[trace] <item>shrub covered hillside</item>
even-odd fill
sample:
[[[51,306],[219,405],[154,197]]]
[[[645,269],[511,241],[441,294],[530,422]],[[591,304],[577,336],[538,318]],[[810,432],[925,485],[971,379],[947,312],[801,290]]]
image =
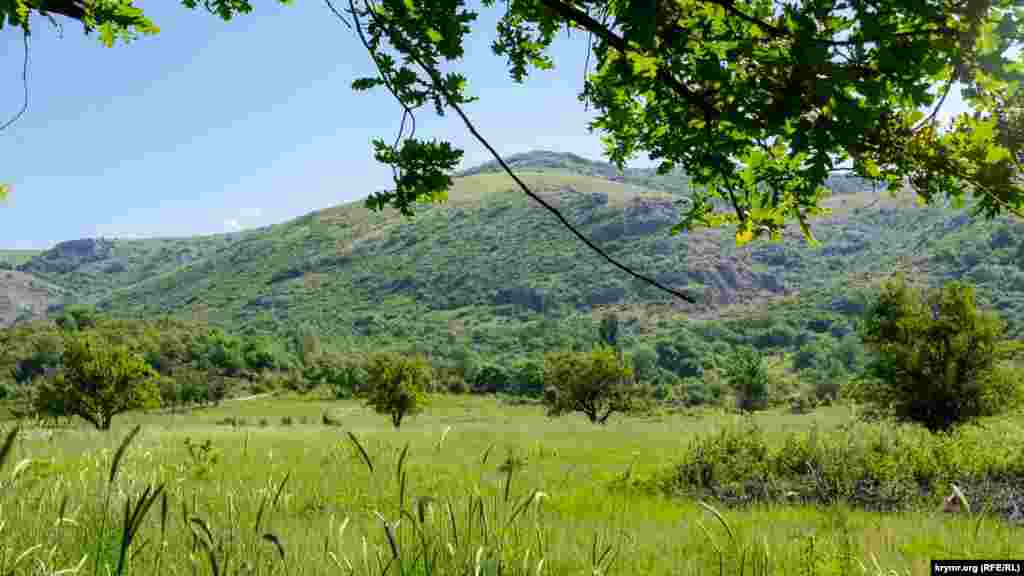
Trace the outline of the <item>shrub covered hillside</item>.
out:
[[[696,378],[719,365],[738,346],[751,346],[782,367],[819,383],[825,396],[836,376],[858,369],[861,353],[854,326],[883,278],[900,269],[933,286],[958,278],[976,284],[978,301],[1000,312],[1012,337],[1024,335],[1024,224],[1010,220],[974,221],[963,212],[939,207],[917,207],[905,198],[857,188],[856,179],[833,179],[832,214],[812,223],[821,246],[810,246],[794,230],[777,242],[759,242],[738,248],[730,230],[669,235],[679,213],[674,202],[687,193],[686,178],[678,174],[659,176],[643,169],[618,173],[611,166],[568,155],[533,153],[510,158],[527,180],[600,246],[636,269],[699,298],[696,306],[684,306],[612,269],[487,164],[457,179],[444,204],[418,207],[414,220],[404,220],[396,211],[370,212],[358,202],[319,211],[289,222],[236,235],[179,240],[98,241],[62,245],[19,265],[18,270],[56,285],[67,294],[50,302],[94,302],[109,315],[125,318],[171,317],[208,323],[230,332],[293,340],[298,329],[314,333],[327,348],[365,351],[381,349],[424,352],[452,367],[470,361],[507,368],[553,349],[587,349],[597,341],[600,319],[611,311],[619,315],[621,347],[650,360],[654,377]],[[715,397],[690,381],[680,395],[695,399]]]

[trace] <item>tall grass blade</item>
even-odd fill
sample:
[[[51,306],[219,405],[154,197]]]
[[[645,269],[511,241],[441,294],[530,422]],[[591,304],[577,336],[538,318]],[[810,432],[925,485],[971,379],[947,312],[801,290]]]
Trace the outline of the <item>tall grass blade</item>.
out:
[[[387,539],[392,552],[393,559],[399,559],[400,557],[399,551],[393,527],[387,521],[379,512],[374,511],[375,514],[384,526]],[[395,528],[400,521],[399,519],[395,524]]]
[[[267,541],[273,544],[276,548],[279,554],[281,561],[284,562],[285,560],[285,550],[279,538],[275,535],[271,533],[266,533],[261,536],[262,539]]]
[[[401,480],[402,476],[404,462],[409,450],[409,442],[407,442],[403,448],[398,459],[396,473],[396,479]]]
[[[119,470],[121,461],[129,445],[141,430],[141,425],[136,425],[122,441],[115,453],[112,462],[108,483],[112,485]]]
[[[0,468],[2,468],[13,452],[14,443],[17,436],[20,431],[20,426],[16,426],[7,433],[2,446],[0,446]]]
[[[446,506],[448,514],[450,525],[455,546],[459,547],[458,532],[453,507],[450,498],[446,498]]]
[[[143,519],[164,489],[164,485],[160,485],[154,490],[149,485],[140,497],[139,501],[133,511],[130,497],[125,503],[125,523],[122,529],[122,536],[121,549],[117,572],[119,576],[123,573],[127,552],[138,531]]]
[[[355,446],[357,448],[372,475],[374,471],[372,462],[368,454],[361,444],[358,439],[353,432],[347,430],[347,434],[351,441]]]
[[[283,490],[283,489],[290,477],[291,471],[290,469],[285,475],[278,487],[271,505],[271,509],[276,507]]]
[[[698,503],[707,510],[711,512],[718,520],[723,526],[727,532],[732,542],[735,543],[735,536],[731,528],[728,523],[725,519],[715,508],[708,504],[703,501],[699,501]]]

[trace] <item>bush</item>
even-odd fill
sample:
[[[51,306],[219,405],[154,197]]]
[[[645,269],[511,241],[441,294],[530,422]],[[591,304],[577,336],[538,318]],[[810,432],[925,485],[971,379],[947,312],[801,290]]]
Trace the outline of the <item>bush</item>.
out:
[[[511,378],[508,370],[501,366],[494,364],[486,364],[478,368],[475,372],[471,380],[472,386],[472,392],[478,394],[492,394],[509,391]]]
[[[365,394],[368,406],[372,407],[378,413],[390,415],[395,428],[399,428],[403,417],[421,412],[428,400],[427,391],[431,389],[434,375],[430,363],[422,356],[406,356],[394,353],[381,352],[371,355],[366,363],[367,387]]]
[[[655,343],[655,350],[657,357],[657,365],[662,368],[671,372],[682,378],[689,377],[700,377],[703,372],[703,361],[709,355],[709,350],[689,334],[676,340],[660,340]]]
[[[353,357],[343,357],[335,355],[320,355],[309,359],[303,369],[302,375],[312,386],[325,385],[331,389],[335,398],[340,399],[350,398],[366,387],[368,375],[360,360]]]
[[[63,367],[54,377],[43,382],[37,387],[36,408],[40,411],[50,410],[58,403],[65,414],[79,416],[103,431],[109,429],[113,417],[119,413],[138,408],[158,407],[160,403],[160,391],[156,383],[156,373],[141,356],[122,345],[113,346],[97,335],[87,332],[73,332],[65,335]]]
[[[648,345],[641,345],[634,349],[631,355],[631,360],[634,367],[634,374],[637,382],[644,383],[650,383],[656,378],[658,367],[658,355],[654,348]]]
[[[682,381],[681,384],[685,394],[685,399],[688,406],[697,406],[707,404],[712,404],[718,401],[722,391],[720,387],[710,385],[702,379],[696,378],[687,378]]]
[[[737,408],[743,411],[763,410],[768,406],[769,392],[769,376],[764,366],[763,358],[760,353],[749,347],[744,346],[737,349],[726,368],[725,379],[736,394]]]
[[[256,336],[246,340],[242,348],[242,354],[244,365],[251,369],[261,371],[282,369],[287,367],[288,363],[282,354],[278,353],[274,348],[272,341],[268,338],[264,336]]]
[[[511,370],[510,378],[513,383],[513,391],[517,394],[537,398],[542,397],[544,392],[544,371],[543,364],[532,360],[521,360],[514,364]]]
[[[639,409],[645,396],[644,390],[635,384],[632,366],[610,347],[601,346],[590,352],[563,352],[549,353],[545,358],[544,373],[545,389],[544,404],[548,407],[548,416],[558,416],[573,412],[582,412],[594,423],[604,424],[614,412],[626,413]]]
[[[947,430],[961,423],[1015,408],[1021,401],[1021,379],[1002,364],[1009,359],[1009,347],[1004,339],[1005,325],[995,313],[978,310],[973,287],[953,281],[941,289],[925,293],[908,285],[901,276],[885,284],[881,293],[869,309],[861,330],[864,343],[874,355],[857,390],[857,397],[880,413],[923,425],[931,431]]]
[[[95,327],[100,318],[99,314],[95,307],[84,305],[72,305],[64,308],[60,314],[55,318],[55,322],[61,330],[70,331],[84,330]]]

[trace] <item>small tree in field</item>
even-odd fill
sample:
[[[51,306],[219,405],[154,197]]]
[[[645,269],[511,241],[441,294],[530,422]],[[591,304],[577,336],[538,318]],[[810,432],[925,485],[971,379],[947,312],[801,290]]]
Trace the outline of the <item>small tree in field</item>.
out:
[[[941,289],[925,293],[908,285],[901,275],[886,284],[878,298],[869,309],[861,328],[861,335],[866,346],[874,354],[857,391],[857,397],[880,413],[894,416],[898,419],[922,424],[931,431],[948,430],[961,423],[1014,408],[1021,400],[1021,377],[1007,363],[1015,348],[1004,338],[1005,326],[995,313],[978,310],[973,287],[957,282],[948,283]]]
[[[409,357],[394,353],[377,353],[370,356],[366,364],[366,387],[365,394],[368,406],[374,408],[376,412],[390,415],[395,428],[399,428],[404,416],[420,413],[428,401],[427,392],[431,386],[433,375],[432,367],[427,359],[421,356]]]
[[[66,334],[64,343],[63,368],[52,378],[40,383],[37,397],[38,401],[46,405],[38,408],[50,409],[58,403],[66,414],[79,416],[101,430],[109,429],[113,416],[134,409],[160,406],[160,390],[156,380],[157,373],[145,362],[142,356],[131,351],[124,345],[112,346],[99,336],[89,332],[74,332]]]
[[[740,347],[732,357],[725,371],[725,378],[736,394],[737,408],[744,411],[762,410],[768,407],[769,393],[769,378],[761,353],[749,347]]]
[[[590,352],[562,352],[550,353],[545,357],[544,374],[545,389],[544,402],[548,409],[548,416],[558,416],[573,412],[582,412],[594,423],[604,424],[614,412],[627,413],[637,409],[643,396],[641,388],[636,385],[631,364],[617,353],[611,346],[601,346]]]

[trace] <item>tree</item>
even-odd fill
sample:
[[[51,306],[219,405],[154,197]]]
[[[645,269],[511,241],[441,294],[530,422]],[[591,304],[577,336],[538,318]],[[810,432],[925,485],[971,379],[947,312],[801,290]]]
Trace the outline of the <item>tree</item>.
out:
[[[514,386],[514,392],[519,395],[533,397],[539,397],[543,396],[544,390],[544,373],[543,364],[531,359],[522,359],[512,365],[510,378]]]
[[[473,374],[471,381],[471,391],[476,394],[494,394],[498,392],[507,392],[511,383],[511,377],[508,370],[501,366],[496,364],[484,364],[476,369]]]
[[[504,5],[492,50],[507,59],[511,78],[521,83],[532,68],[551,69],[555,63],[547,51],[561,29],[586,32],[596,67],[586,71],[580,99],[598,112],[590,127],[603,132],[608,157],[620,166],[642,152],[659,161],[659,172],[683,169],[694,187],[674,233],[704,226],[735,226],[736,242],[779,236],[788,223],[798,222],[810,240],[809,218],[823,213],[824,183],[835,171],[846,171],[896,190],[910,185],[926,203],[945,196],[960,204],[973,197],[975,212],[990,218],[1008,212],[1024,216],[1020,162],[1024,155],[1024,91],[1017,89],[1023,71],[1010,54],[1022,44],[1020,15],[1013,1],[965,2],[958,0],[880,0],[876,2],[749,0],[515,0]],[[464,151],[447,142],[416,139],[413,117],[424,106],[453,111],[522,189],[595,251],[622,270],[688,301],[692,299],[620,264],[576,230],[561,213],[517,178],[461,108],[470,101],[468,80],[455,70],[479,12],[466,8],[463,0],[350,0],[343,13],[328,1],[329,8],[357,34],[376,67],[378,75],[353,81],[356,91],[384,87],[402,108],[401,128],[393,144],[374,139],[374,158],[394,169],[394,189],[371,194],[366,205],[377,210],[390,206],[411,217],[414,203],[443,201]],[[18,0],[0,4],[0,19],[28,33],[31,13],[57,14],[79,20],[107,45],[158,30],[130,0]],[[203,7],[225,19],[252,10],[249,0],[182,0],[187,8]],[[956,82],[972,110],[941,126],[936,113]]]
[[[433,378],[432,367],[423,356],[406,356],[394,353],[381,352],[371,355],[366,363],[367,387],[365,394],[368,406],[372,407],[378,413],[390,415],[395,428],[399,428],[404,417],[421,412],[428,400],[427,393],[431,386]]]
[[[656,377],[658,366],[658,356],[656,351],[650,346],[645,344],[637,347],[632,352],[631,359],[634,369],[635,377],[638,382],[646,383],[651,381]]]
[[[764,364],[764,360],[761,354],[754,349],[746,346],[741,346],[736,351],[726,367],[725,378],[737,395],[737,406],[740,410],[747,411],[761,410],[767,407],[769,394],[769,376]]]
[[[544,403],[548,409],[548,415],[557,417],[572,412],[583,412],[592,423],[604,424],[613,413],[628,413],[637,409],[645,397],[643,388],[636,385],[631,364],[609,346],[600,346],[589,352],[553,352],[545,356],[544,374],[545,388]]]
[[[321,355],[311,359],[304,367],[302,371],[303,377],[313,385],[325,385],[329,386],[337,399],[344,399],[360,393],[366,388],[368,375],[359,358],[347,358],[334,355]]]
[[[951,281],[938,290],[924,291],[911,286],[901,274],[885,284],[876,301],[871,304],[861,327],[861,336],[872,355],[856,396],[881,413],[921,424],[932,431],[948,430],[961,423],[1014,408],[1020,403],[1023,389],[1020,374],[1006,363],[1018,349],[1004,339],[1005,325],[995,313],[977,309],[973,286]]]
[[[53,378],[40,383],[38,396],[39,408],[48,407],[58,403],[66,414],[79,416],[101,430],[108,430],[114,416],[133,409],[158,407],[160,403],[160,390],[156,380],[157,374],[140,355],[133,352],[123,345],[111,345],[97,334],[88,332],[67,333],[64,343],[63,367]]]
[[[701,376],[704,370],[703,364],[709,353],[708,347],[685,331],[675,339],[661,339],[655,342],[655,350],[657,357],[657,365],[662,368],[673,373],[682,378]]]
[[[599,336],[601,343],[618,351],[621,350],[619,342],[619,317],[613,312],[604,316],[601,320],[599,330]]]

